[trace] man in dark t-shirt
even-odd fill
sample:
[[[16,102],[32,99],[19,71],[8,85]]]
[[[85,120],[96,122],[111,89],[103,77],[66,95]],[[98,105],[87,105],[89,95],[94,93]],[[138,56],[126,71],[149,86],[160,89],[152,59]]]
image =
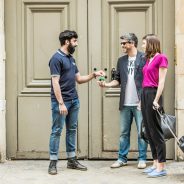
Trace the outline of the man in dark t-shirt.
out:
[[[81,84],[89,81],[97,76],[105,75],[104,71],[98,71],[85,76],[81,76],[76,65],[75,60],[72,56],[75,50],[75,48],[78,44],[77,40],[78,36],[75,31],[66,30],[60,33],[59,38],[61,46],[53,56],[50,60],[49,64],[51,76],[51,93],[52,115],[52,129],[50,137],[50,146],[49,144],[50,152],[50,162],[49,166],[48,173],[53,175],[57,173],[57,168],[56,166],[58,158],[59,146],[60,140],[60,136],[65,122],[66,124],[66,149],[68,161],[67,164],[67,168],[75,169],[80,170],[87,170],[87,167],[84,166],[77,161],[75,152],[76,148],[76,138],[77,126],[79,107],[79,101],[77,92],[76,87],[76,83]]]

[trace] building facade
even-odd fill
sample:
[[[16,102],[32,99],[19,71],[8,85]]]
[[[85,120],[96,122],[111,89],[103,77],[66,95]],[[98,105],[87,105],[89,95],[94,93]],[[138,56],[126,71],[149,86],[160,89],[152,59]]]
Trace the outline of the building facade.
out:
[[[97,69],[102,69],[106,71],[107,75],[107,81],[111,81],[111,71],[116,65],[117,60],[121,53],[119,36],[127,32],[132,32],[136,33],[139,39],[139,50],[141,45],[141,40],[144,35],[148,33],[154,33],[158,35],[161,41],[163,52],[169,57],[169,67],[164,96],[164,104],[166,112],[177,115],[177,133],[179,137],[184,135],[184,126],[182,122],[184,115],[184,73],[183,55],[184,27],[183,14],[184,2],[181,0],[51,0],[0,0],[0,116],[0,151],[1,161],[5,161],[6,157],[16,159],[22,158],[26,159],[35,158],[48,158],[48,146],[51,123],[50,100],[50,79],[48,65],[49,58],[59,47],[58,36],[61,31],[65,29],[72,29],[77,31],[79,35],[79,45],[77,51],[74,56],[81,74],[86,74]],[[78,86],[78,89],[81,105],[79,120],[77,143],[77,148],[78,156],[82,158],[117,158],[119,130],[119,114],[118,110],[119,92],[119,88],[115,88],[106,90],[101,90],[97,85],[95,80],[87,84]],[[167,158],[172,159],[182,159],[183,155],[175,144],[174,140],[167,141]],[[136,158],[138,153],[137,151],[136,134],[135,126],[132,126],[131,147],[129,158]],[[61,158],[65,158],[64,135],[62,135],[61,142]],[[151,158],[150,151],[147,158]]]

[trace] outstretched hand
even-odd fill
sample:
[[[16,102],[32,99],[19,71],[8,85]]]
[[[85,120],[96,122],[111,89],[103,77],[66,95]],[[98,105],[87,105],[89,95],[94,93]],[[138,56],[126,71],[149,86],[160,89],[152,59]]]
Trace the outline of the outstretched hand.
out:
[[[105,76],[105,72],[102,70],[101,70],[94,72],[94,73],[96,77],[101,76]]]
[[[103,80],[100,80],[100,79],[96,82],[98,83],[100,87],[105,87],[105,80],[104,82],[105,77],[104,79],[105,75],[106,75],[104,71],[102,70],[100,70],[94,73],[96,77],[104,78],[103,79]]]
[[[106,82],[104,81],[97,81],[97,83],[98,83],[100,87],[106,87],[105,83],[106,85]]]

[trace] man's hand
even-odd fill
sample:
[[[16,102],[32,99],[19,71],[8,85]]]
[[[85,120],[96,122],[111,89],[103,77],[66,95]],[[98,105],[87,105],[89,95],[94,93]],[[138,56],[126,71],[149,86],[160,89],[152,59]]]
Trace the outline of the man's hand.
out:
[[[94,72],[94,76],[96,77],[101,76],[105,76],[105,72],[103,70],[99,70],[99,71]]]
[[[141,111],[141,102],[140,100],[137,106],[137,110]]]
[[[100,87],[106,87],[106,82],[104,81],[97,81],[97,83],[98,83]]]
[[[104,81],[97,81],[97,83],[98,83],[100,87],[109,87],[107,88],[111,87],[115,87],[119,86],[119,82],[117,80],[113,80],[113,81],[107,83]]]
[[[68,111],[64,103],[63,104],[59,104],[59,110],[61,115],[65,115],[65,117],[68,113]]]

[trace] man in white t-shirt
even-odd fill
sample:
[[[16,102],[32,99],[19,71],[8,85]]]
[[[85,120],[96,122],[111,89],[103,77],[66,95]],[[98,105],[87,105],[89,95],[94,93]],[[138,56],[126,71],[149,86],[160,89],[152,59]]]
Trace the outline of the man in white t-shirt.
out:
[[[138,163],[138,168],[143,170],[146,166],[146,161],[147,145],[145,141],[140,137],[141,124],[142,120],[142,115],[140,107],[140,103],[142,88],[142,82],[143,78],[142,69],[145,64],[144,54],[138,51],[137,48],[138,41],[137,36],[133,33],[129,33],[120,37],[121,41],[122,51],[127,54],[118,59],[116,75],[114,80],[108,83],[103,81],[99,82],[99,86],[104,87],[115,87],[120,85],[121,89],[120,98],[119,108],[120,112],[120,126],[121,130],[120,139],[118,159],[116,162],[111,165],[111,168],[118,168],[122,166],[127,165],[127,156],[129,151],[130,145],[130,137],[131,125],[133,121],[133,117],[135,120],[138,132],[138,148],[139,152]]]

